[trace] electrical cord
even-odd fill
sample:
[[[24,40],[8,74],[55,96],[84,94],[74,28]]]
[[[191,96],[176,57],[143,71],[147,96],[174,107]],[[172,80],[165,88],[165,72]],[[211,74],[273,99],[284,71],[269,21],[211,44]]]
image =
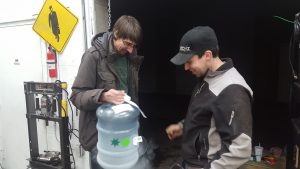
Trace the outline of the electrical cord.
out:
[[[293,80],[297,80],[298,79],[298,75],[296,73],[294,69],[294,67],[292,63],[292,55],[294,55],[295,43],[297,41],[298,41],[297,37],[299,33],[299,22],[298,20],[299,14],[296,14],[295,20],[294,22],[279,16],[273,16],[273,17],[284,21],[290,23],[294,24],[294,31],[291,37],[289,45],[289,52],[288,59],[290,67],[291,67],[292,75]]]
[[[293,66],[292,61],[292,55],[294,55],[294,49],[293,51],[294,47],[294,44],[295,46],[294,41],[294,36],[292,35],[290,40],[289,47],[289,56],[288,58],[292,73],[292,78],[295,80],[299,79],[298,78]]]
[[[68,94],[67,90],[63,89],[67,94],[67,100],[70,106],[72,117],[72,121],[71,119],[72,123],[72,128],[73,130],[74,122],[74,118],[73,120],[74,114],[71,102],[69,98],[69,94]]]
[[[78,137],[73,131],[78,131],[79,133],[79,130],[77,129],[73,129],[70,122],[68,122],[68,130],[70,135],[69,136],[71,140],[71,134],[72,134],[77,138],[79,139],[79,135]],[[61,107],[66,113],[66,110],[61,106]]]
[[[71,111],[72,117],[71,122],[73,123],[71,125],[70,122],[68,122],[70,123],[68,124],[72,126],[69,126],[71,130],[73,130],[74,122],[74,113],[71,102],[69,98],[69,94],[67,90],[62,88],[61,87],[61,83],[63,83],[59,80],[56,80],[55,83],[57,86],[59,88],[66,92],[67,96],[67,100]],[[66,110],[60,105],[60,106],[66,113]]]
[[[71,102],[69,98],[69,94],[67,90],[60,87],[62,86],[59,84],[63,83],[59,80],[56,80],[55,82],[59,88],[66,92],[67,96],[67,100],[71,111],[72,116],[71,119],[72,117],[71,121],[72,123],[70,128],[72,131],[74,124],[74,113]],[[66,112],[65,109],[64,111]],[[75,133],[74,135],[76,136]]]
[[[73,132],[73,131],[77,131],[79,130],[70,128],[69,131],[69,133],[74,135],[78,140],[79,138],[80,137]],[[71,136],[70,134],[70,138],[71,140]],[[70,122],[69,125],[70,127]]]
[[[76,168],[76,164],[75,159],[72,148],[71,143],[71,134],[74,134],[76,138],[77,136],[78,140],[79,138],[76,134],[71,131],[74,129],[70,129],[70,124],[71,126],[70,122],[68,122],[68,126],[69,138],[69,143],[70,147],[69,150],[71,151],[70,155],[72,156],[74,165],[74,169]],[[60,107],[66,112],[66,111],[61,105],[60,103]]]
[[[73,157],[74,169],[76,168],[75,156],[74,158],[74,156],[71,143],[71,139],[69,139],[70,148],[72,159]]]
[[[67,90],[62,88],[61,87],[61,82],[60,80],[56,80],[55,83],[57,86],[59,88],[66,92],[67,96],[68,103],[70,107],[72,116],[72,125],[69,120],[68,123],[68,127],[69,137],[69,141],[70,149],[69,147],[70,153],[70,154],[72,157],[74,165],[74,169],[76,168],[76,164],[75,159],[73,152],[73,150],[71,144],[71,139],[72,133],[76,138],[80,139],[79,138],[73,131],[78,131],[78,130],[73,128],[74,120],[73,118],[74,114],[71,103],[69,98],[69,94]],[[63,106],[62,107],[61,103],[58,103],[60,108],[64,110],[63,111],[67,112]]]
[[[279,16],[275,16],[277,15],[273,16],[273,17],[284,21],[290,23],[294,23],[294,22]]]

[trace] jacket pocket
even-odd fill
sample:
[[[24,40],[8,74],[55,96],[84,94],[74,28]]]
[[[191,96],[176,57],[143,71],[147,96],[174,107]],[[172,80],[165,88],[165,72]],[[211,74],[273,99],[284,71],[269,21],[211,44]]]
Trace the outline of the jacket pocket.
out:
[[[98,72],[100,79],[98,88],[101,88],[109,90],[109,89],[116,88],[116,79],[114,75],[112,73],[108,72]]]

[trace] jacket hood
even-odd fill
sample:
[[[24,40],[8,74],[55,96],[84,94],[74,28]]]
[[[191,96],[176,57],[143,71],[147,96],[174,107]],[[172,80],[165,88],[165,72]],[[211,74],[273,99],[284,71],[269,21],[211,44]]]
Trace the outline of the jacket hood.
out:
[[[109,45],[111,38],[112,33],[110,32],[103,32],[98,34],[94,37],[93,38],[91,44],[93,46],[97,49],[102,49],[106,50],[109,49]]]

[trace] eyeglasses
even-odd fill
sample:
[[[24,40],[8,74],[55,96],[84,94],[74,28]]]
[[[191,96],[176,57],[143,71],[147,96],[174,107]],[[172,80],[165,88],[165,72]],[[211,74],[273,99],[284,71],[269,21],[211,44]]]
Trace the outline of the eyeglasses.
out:
[[[136,44],[127,40],[122,39],[123,44],[128,47],[136,48],[138,46]]]

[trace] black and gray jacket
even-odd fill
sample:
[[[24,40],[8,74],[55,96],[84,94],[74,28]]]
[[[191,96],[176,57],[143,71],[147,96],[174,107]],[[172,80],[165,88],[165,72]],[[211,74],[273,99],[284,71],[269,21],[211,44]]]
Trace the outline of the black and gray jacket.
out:
[[[250,159],[251,153],[252,122],[251,103],[253,93],[251,89],[247,84],[244,79],[233,66],[231,59],[224,59],[225,63],[218,70],[214,72],[209,71],[203,80],[197,84],[192,95],[186,118],[184,122],[184,128],[182,148],[183,158],[189,165],[203,168],[222,169],[236,169]]]
[[[72,87],[71,102],[80,110],[79,123],[79,140],[84,149],[90,151],[95,147],[98,139],[96,125],[97,121],[96,114],[96,110],[101,103],[99,99],[103,91],[111,89],[116,89],[116,87],[119,82],[113,63],[114,59],[119,56],[114,52],[112,45],[112,34],[108,32],[106,33],[101,33],[95,36],[92,42],[92,47],[87,50],[82,57],[81,63],[76,77]],[[136,51],[130,56],[128,56],[128,94],[134,102],[138,103],[138,76],[139,68],[144,57],[136,55]]]

